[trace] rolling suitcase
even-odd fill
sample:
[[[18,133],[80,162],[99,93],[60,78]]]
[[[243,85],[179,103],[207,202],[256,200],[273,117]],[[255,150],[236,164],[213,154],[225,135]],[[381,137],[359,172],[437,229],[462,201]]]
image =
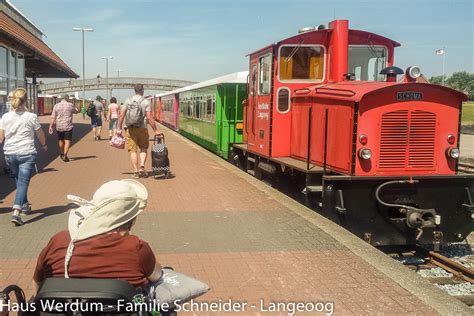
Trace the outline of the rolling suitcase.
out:
[[[155,178],[163,174],[165,179],[169,177],[170,171],[170,165],[168,155],[168,150],[165,143],[165,137],[162,133],[158,135],[155,135],[151,153],[152,157],[152,170],[154,174]]]

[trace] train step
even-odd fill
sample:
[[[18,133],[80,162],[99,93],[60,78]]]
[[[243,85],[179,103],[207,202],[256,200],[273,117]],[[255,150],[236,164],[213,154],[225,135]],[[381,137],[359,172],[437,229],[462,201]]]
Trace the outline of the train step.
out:
[[[306,186],[305,190],[306,190],[307,193],[321,193],[323,191],[323,187],[321,186]]]

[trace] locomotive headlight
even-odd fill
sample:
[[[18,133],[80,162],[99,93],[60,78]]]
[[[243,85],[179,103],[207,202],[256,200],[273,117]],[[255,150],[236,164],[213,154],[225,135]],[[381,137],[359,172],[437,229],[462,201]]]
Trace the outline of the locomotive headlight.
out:
[[[447,156],[451,158],[455,159],[459,158],[460,154],[460,152],[458,148],[448,148],[447,152]]]
[[[415,79],[421,76],[421,69],[417,66],[411,66],[407,68],[406,73],[407,75],[413,79]]]
[[[358,153],[359,157],[365,160],[369,160],[371,158],[372,154],[371,150],[367,148],[361,148]]]

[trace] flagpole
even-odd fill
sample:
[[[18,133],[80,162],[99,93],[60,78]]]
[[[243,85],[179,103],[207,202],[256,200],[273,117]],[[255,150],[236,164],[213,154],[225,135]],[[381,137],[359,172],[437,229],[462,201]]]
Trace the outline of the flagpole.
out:
[[[443,67],[442,82],[442,86],[446,85],[445,84],[445,47],[443,47],[443,59],[442,57],[443,61],[442,59],[443,66],[441,67]]]

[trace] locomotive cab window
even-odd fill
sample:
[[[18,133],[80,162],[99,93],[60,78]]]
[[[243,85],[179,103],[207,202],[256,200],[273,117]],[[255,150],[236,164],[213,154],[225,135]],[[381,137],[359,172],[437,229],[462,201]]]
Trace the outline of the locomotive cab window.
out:
[[[385,47],[377,46],[349,46],[348,59],[348,72],[355,74],[355,80],[364,81],[384,81],[384,75],[380,75],[380,71],[386,67],[387,61],[387,50]]]
[[[278,99],[277,108],[278,112],[283,113],[288,113],[290,108],[290,90],[287,88],[280,88],[278,91]]]
[[[285,45],[280,47],[278,76],[280,81],[322,81],[324,76],[324,47],[316,45],[308,45],[304,46],[298,45]]]
[[[271,81],[271,55],[269,54],[259,58],[259,94],[268,94],[270,93]]]

